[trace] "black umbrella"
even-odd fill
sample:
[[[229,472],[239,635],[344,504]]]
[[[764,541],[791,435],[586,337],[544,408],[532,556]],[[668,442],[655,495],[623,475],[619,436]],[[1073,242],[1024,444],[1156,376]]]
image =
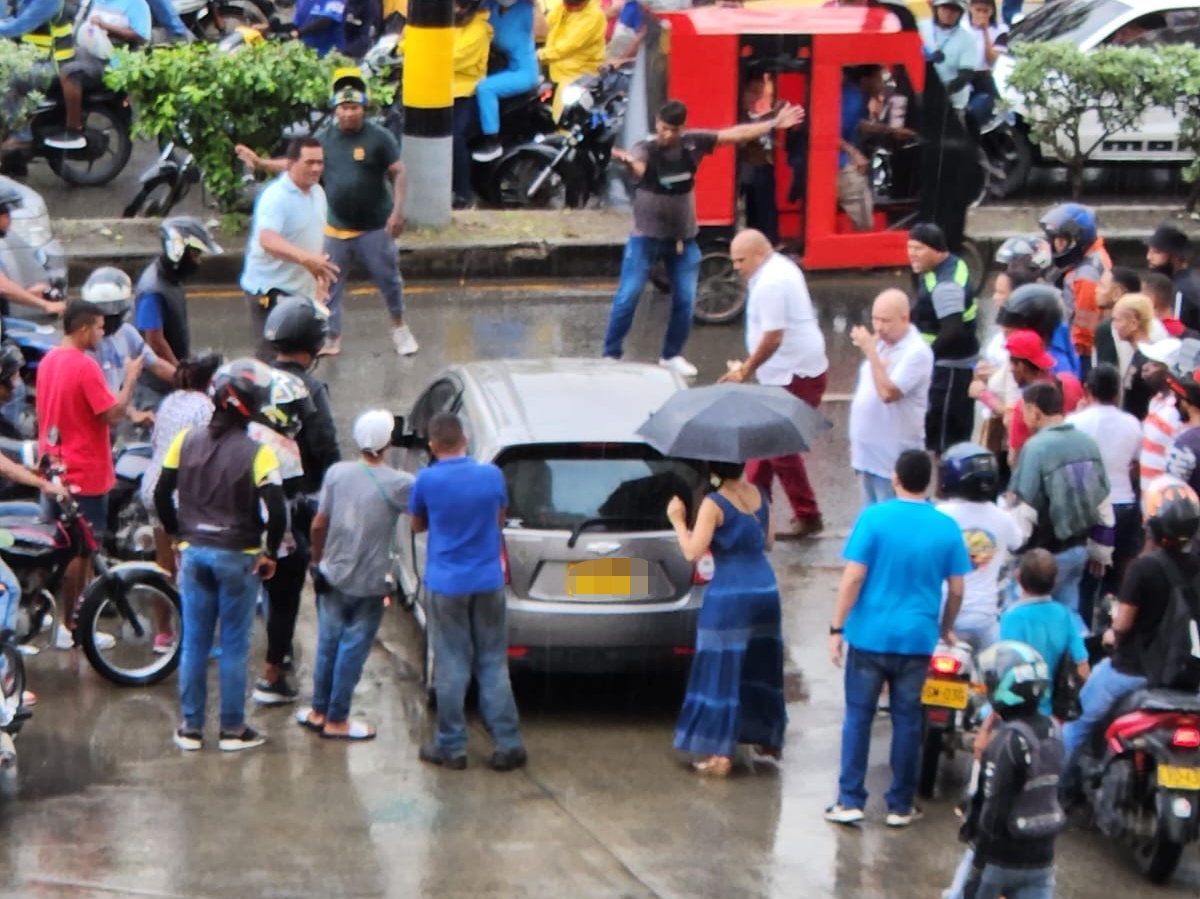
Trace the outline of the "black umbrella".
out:
[[[636,431],[664,455],[709,461],[744,462],[753,459],[775,457],[809,449],[815,435],[831,427],[831,423],[810,406],[779,387],[729,383],[706,386],[677,392]]]

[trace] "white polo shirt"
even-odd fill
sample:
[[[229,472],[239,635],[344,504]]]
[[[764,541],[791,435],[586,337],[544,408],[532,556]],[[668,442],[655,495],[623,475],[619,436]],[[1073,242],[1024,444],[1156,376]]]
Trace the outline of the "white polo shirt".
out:
[[[778,253],[772,253],[749,280],[746,316],[746,345],[748,354],[753,354],[766,332],[783,331],[782,342],[773,355],[758,368],[755,375],[760,384],[772,386],[788,386],[794,377],[811,378],[823,374],[828,368],[825,343],[804,277],[799,267],[788,258]]]
[[[900,399],[886,404],[877,393],[868,359],[862,362],[849,416],[851,466],[854,470],[888,478],[892,475],[896,460],[903,450],[924,448],[925,438],[925,418],[933,366],[933,352],[911,323],[908,333],[893,346],[877,340],[877,349],[891,382],[903,393]]]

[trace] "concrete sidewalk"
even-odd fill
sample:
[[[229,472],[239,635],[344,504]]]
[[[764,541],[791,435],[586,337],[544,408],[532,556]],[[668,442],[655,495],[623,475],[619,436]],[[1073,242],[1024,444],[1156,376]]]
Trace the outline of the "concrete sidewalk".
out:
[[[604,210],[560,211],[475,211],[454,212],[452,227],[443,232],[405,231],[400,240],[403,272],[408,279],[463,281],[508,278],[614,278],[618,271],[622,248],[630,229],[629,213]],[[114,264],[134,272],[159,252],[157,220],[78,219],[57,221],[54,225],[68,252],[71,284],[81,284],[93,267]],[[1100,225],[1113,261],[1136,266],[1144,265],[1144,240],[1160,222],[1169,221],[1200,238],[1200,224],[1177,205],[1097,205]],[[989,261],[999,243],[1012,235],[1037,231],[1037,220],[1044,205],[996,206],[983,206],[970,211],[967,233],[978,242]],[[240,273],[246,233],[220,233],[218,239],[226,252],[204,263],[204,281],[213,284],[235,284]]]

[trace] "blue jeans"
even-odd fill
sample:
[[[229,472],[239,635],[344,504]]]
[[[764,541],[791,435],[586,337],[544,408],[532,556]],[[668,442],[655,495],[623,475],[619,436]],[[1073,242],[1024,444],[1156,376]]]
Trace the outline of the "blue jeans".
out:
[[[1080,753],[1085,751],[1095,728],[1106,718],[1116,703],[1129,694],[1145,686],[1146,678],[1121,673],[1114,669],[1110,659],[1103,659],[1092,671],[1080,691],[1081,716],[1077,720],[1066,723],[1063,728],[1064,753],[1069,771],[1073,769]]]
[[[892,782],[885,796],[889,812],[908,813],[913,807],[918,777],[922,724],[921,690],[928,670],[929,656],[869,652],[849,647],[846,654],[844,675],[845,709],[842,736],[838,802],[844,807],[862,809],[868,800],[865,784],[871,737],[871,729],[884,682],[889,686],[891,716],[893,729],[890,758]]]
[[[859,471],[860,490],[864,507],[887,501],[895,498],[894,488],[890,477],[885,478],[865,471]]]
[[[331,262],[339,266],[340,272],[330,288],[327,304],[330,312],[328,333],[334,337],[341,336],[342,302],[346,284],[349,278],[350,261],[356,258],[365,266],[369,280],[382,295],[389,313],[394,321],[401,320],[403,315],[403,283],[398,264],[398,252],[395,242],[386,229],[380,228],[349,238],[326,237],[324,249]]]
[[[464,706],[466,693],[473,675],[478,684],[480,713],[497,751],[509,751],[521,746],[518,716],[509,678],[507,655],[506,603],[504,590],[454,596],[434,593],[429,604],[430,624],[435,656],[434,685],[437,701],[436,745],[451,757],[465,754],[467,734]]]
[[[383,597],[362,597],[350,596],[330,587],[329,592],[318,595],[318,641],[313,677],[313,711],[338,724],[348,719],[353,694],[381,622],[383,613]]]
[[[148,0],[153,22],[166,29],[171,33],[178,36],[187,36],[189,32],[170,0]]]
[[[1080,634],[1086,634],[1089,630],[1079,613],[1080,586],[1088,559],[1086,546],[1081,546],[1069,549],[1055,555],[1057,570],[1057,580],[1052,596],[1055,601],[1064,606],[1070,611]]]
[[[1005,868],[992,864],[986,864],[980,874],[978,882],[973,892],[966,892],[974,899],[1051,899],[1054,894],[1055,880],[1053,867],[1034,869]]]
[[[3,588],[3,592],[0,592],[0,633],[13,628],[21,597],[21,588],[18,579],[6,563],[0,560],[0,584]]]
[[[970,645],[973,653],[978,654],[998,641],[999,637],[999,622],[995,620],[981,627],[973,628],[954,626],[954,634],[959,640]]]
[[[182,550],[179,582],[182,604],[183,634],[179,679],[181,709],[186,727],[203,729],[207,696],[207,665],[216,627],[220,625],[221,654],[219,664],[220,702],[220,726],[223,731],[237,731],[245,724],[244,708],[247,676],[247,657],[260,579],[253,572],[254,556],[245,552],[190,546]]]
[[[682,254],[676,253],[676,241],[634,235],[629,238],[624,250],[618,286],[613,299],[602,353],[604,357],[621,358],[624,339],[631,327],[638,302],[655,263],[661,259],[665,264],[671,287],[671,309],[660,356],[664,360],[680,355],[690,332],[701,254],[695,240],[684,241]]]
[[[19,431],[21,430],[21,414],[25,406],[28,391],[22,379],[18,378],[14,383],[12,398],[0,408],[0,414],[11,426]]]
[[[485,136],[494,136],[500,133],[500,100],[530,91],[538,86],[539,73],[535,67],[529,71],[506,71],[487,76],[477,83],[476,93],[481,133]]]
[[[454,98],[453,113],[452,154],[452,192],[455,199],[468,201],[472,198],[471,172],[472,160],[468,144],[468,140],[475,126],[478,114],[476,101],[474,96]]]

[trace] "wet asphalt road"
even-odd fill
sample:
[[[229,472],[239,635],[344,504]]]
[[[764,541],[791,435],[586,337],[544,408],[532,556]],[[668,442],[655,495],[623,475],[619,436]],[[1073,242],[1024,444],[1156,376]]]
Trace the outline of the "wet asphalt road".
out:
[[[472,725],[469,770],[459,773],[428,769],[415,756],[431,725],[417,678],[419,645],[413,623],[398,609],[390,610],[355,703],[356,712],[379,724],[380,739],[358,747],[321,741],[292,724],[288,710],[252,710],[250,720],[272,734],[266,747],[239,755],[178,752],[169,739],[176,720],[175,680],[148,691],[118,691],[87,670],[72,672],[68,654],[47,653],[30,661],[31,676],[42,702],[18,742],[21,764],[15,797],[0,801],[0,897],[436,897],[440,899],[710,897],[808,897],[933,899],[947,883],[959,855],[952,806],[965,777],[965,758],[945,765],[939,798],[926,806],[926,818],[906,831],[888,832],[882,825],[888,722],[876,723],[868,824],[858,831],[825,825],[819,814],[834,794],[841,711],[839,674],[824,657],[825,633],[837,578],[836,556],[856,503],[845,469],[845,404],[856,362],[845,328],[884,281],[813,281],[813,291],[827,326],[833,363],[827,412],[836,424],[809,456],[830,530],[818,541],[779,545],[772,554],[784,599],[790,722],[783,766],[719,781],[696,779],[673,759],[670,740],[681,691],[677,677],[517,677],[516,686],[530,766],[503,776],[486,770],[487,739],[479,723]],[[379,403],[403,412],[432,375],[447,362],[495,356],[597,354],[606,310],[604,288],[580,283],[550,292],[534,288],[410,291],[408,316],[423,351],[407,361],[393,355],[378,298],[362,293],[351,298],[342,357],[322,363],[344,428],[359,409]],[[1120,849],[1091,832],[1071,831],[1059,842],[1059,899],[1151,894]],[[248,350],[247,316],[240,297],[194,303],[194,341],[235,354]],[[740,350],[740,328],[696,330],[686,352],[701,368],[701,383],[713,379]],[[629,349],[632,358],[655,359],[666,303],[660,300],[641,310]],[[1200,889],[1200,852],[1191,849],[1173,883],[1154,896],[1194,897]],[[316,617],[307,603],[298,632],[300,683],[307,692]],[[254,658],[263,650],[260,624]]]

